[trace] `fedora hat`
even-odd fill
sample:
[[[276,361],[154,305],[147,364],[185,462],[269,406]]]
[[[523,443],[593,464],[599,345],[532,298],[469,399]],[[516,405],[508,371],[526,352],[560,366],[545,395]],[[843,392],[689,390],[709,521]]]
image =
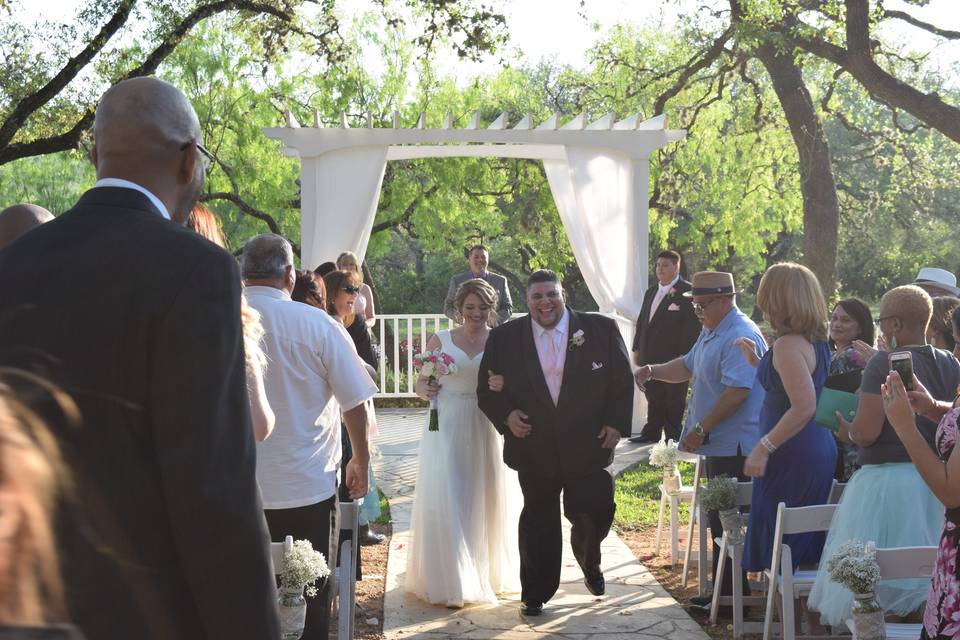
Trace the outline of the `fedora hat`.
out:
[[[932,285],[954,296],[960,295],[960,288],[957,287],[957,279],[954,274],[944,269],[931,267],[923,267],[920,270],[913,284],[928,285]]]
[[[705,271],[695,273],[692,280],[692,289],[682,295],[688,297],[724,294],[735,294],[736,292],[732,273]]]

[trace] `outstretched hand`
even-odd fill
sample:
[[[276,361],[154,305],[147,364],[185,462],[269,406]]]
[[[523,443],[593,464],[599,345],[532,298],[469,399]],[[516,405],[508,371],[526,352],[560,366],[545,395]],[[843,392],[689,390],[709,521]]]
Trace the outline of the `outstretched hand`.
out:
[[[891,371],[881,389],[885,413],[889,422],[899,436],[916,430],[915,412],[916,410],[915,403],[924,406],[928,403],[932,407],[935,403],[924,388],[922,393],[917,391],[907,391],[897,371]],[[919,383],[914,377],[914,385]]]

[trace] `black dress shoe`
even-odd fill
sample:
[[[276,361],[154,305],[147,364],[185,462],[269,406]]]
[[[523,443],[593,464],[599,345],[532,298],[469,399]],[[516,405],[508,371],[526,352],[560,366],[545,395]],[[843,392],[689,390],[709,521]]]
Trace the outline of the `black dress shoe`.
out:
[[[635,436],[628,438],[629,442],[633,443],[642,444],[654,444],[660,441],[659,437],[655,439],[647,436],[639,435],[641,436]]]
[[[596,574],[584,576],[584,583],[590,593],[597,597],[605,594],[605,581],[602,572],[598,571]]]
[[[368,525],[359,525],[358,535],[360,546],[371,546],[383,543],[387,537],[370,530]]]
[[[694,596],[689,599],[689,604],[693,606],[704,607],[704,606],[709,608],[712,602],[712,596],[707,595],[703,596]]]
[[[522,615],[529,616],[538,616],[542,615],[543,608],[543,604],[538,602],[522,602],[520,611]]]

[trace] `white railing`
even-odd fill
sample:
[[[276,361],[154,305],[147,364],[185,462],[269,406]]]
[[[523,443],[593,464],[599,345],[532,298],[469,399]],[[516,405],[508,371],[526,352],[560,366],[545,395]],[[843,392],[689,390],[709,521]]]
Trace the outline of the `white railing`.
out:
[[[379,393],[374,397],[381,398],[412,398],[417,397],[414,391],[416,373],[413,364],[413,356],[424,348],[429,337],[438,331],[453,328],[453,321],[442,314],[377,314],[377,334],[380,347],[379,362]],[[392,345],[387,340],[387,324],[393,335]],[[392,375],[388,377],[388,368]],[[405,348],[401,349],[401,342]],[[392,359],[392,366],[388,363]]]

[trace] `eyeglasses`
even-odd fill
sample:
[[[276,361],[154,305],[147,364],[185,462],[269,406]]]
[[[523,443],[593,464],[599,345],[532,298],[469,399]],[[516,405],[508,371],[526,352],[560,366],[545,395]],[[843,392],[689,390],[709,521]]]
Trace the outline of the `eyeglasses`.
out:
[[[698,302],[694,301],[692,304],[694,310],[699,310],[701,311],[705,309],[715,302],[722,299],[718,297],[714,298],[704,301],[706,302]]]
[[[350,286],[344,286],[343,288],[342,286],[342,291],[352,294],[356,294],[360,292],[360,287]]]
[[[874,324],[878,327],[880,327],[883,321],[896,318],[898,317],[892,315],[890,316],[878,317],[874,322]]]
[[[201,165],[205,174],[208,173],[215,159],[212,153],[201,144],[194,139],[183,144],[180,148],[181,152],[186,150],[193,146],[195,146],[200,153]]]

